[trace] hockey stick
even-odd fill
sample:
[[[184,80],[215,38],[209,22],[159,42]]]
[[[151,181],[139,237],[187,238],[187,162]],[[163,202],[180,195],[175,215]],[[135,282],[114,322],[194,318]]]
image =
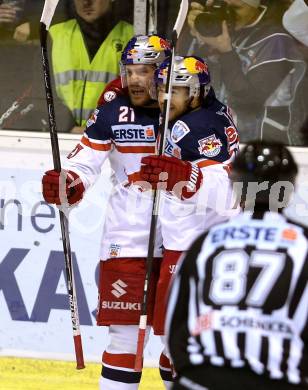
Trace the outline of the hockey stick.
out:
[[[45,87],[47,107],[48,111],[49,127],[50,134],[54,168],[57,172],[61,172],[61,164],[60,155],[54,109],[54,105],[51,86],[50,73],[47,51],[47,40],[48,30],[57,5],[59,0],[45,0],[45,2],[40,25],[40,36],[41,52]],[[75,285],[74,280],[71,249],[70,245],[68,223],[68,219],[63,210],[59,210],[64,255],[68,294],[72,325],[76,359],[77,365],[77,369],[85,368],[83,354],[78,311]],[[65,186],[65,177],[64,179],[64,183],[60,183]],[[60,175],[60,180],[63,180]]]
[[[146,260],[146,271],[143,295],[139,325],[137,347],[134,371],[142,371],[142,363],[145,337],[147,322],[147,313],[148,291],[153,265],[155,242],[155,235],[159,210],[160,198],[160,192],[154,189],[153,200],[153,205],[149,239],[147,259]],[[162,155],[165,149],[166,139],[165,135],[167,130],[169,118],[170,102],[172,87],[172,82],[171,84],[175,53],[177,41],[184,24],[188,10],[188,0],[182,0],[179,12],[172,34],[172,48],[170,66],[168,72],[166,84],[166,88],[167,94],[165,92],[162,116],[162,130],[160,134],[159,151],[159,155]]]
[[[148,0],[148,28],[147,26],[148,35],[156,34],[157,32],[157,0]]]

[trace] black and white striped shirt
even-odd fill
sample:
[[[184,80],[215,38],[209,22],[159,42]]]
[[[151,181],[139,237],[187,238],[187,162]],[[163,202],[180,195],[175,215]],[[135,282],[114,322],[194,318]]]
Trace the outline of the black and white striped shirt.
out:
[[[238,368],[245,367],[251,369],[254,373],[274,379],[280,379],[293,384],[300,384],[308,388],[308,229],[288,221],[282,214],[267,212],[257,217],[250,212],[244,212],[230,221],[212,228],[194,243],[181,263],[170,292],[166,323],[166,331],[169,349],[177,372],[190,366],[205,364]]]

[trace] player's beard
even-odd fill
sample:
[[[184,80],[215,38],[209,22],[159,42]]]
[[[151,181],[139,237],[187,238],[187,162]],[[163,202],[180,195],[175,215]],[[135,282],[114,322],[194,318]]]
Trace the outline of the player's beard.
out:
[[[141,86],[136,85],[132,85],[128,87],[128,92],[131,102],[134,106],[140,106],[140,107],[152,105],[153,101],[149,93],[149,92],[148,88]]]

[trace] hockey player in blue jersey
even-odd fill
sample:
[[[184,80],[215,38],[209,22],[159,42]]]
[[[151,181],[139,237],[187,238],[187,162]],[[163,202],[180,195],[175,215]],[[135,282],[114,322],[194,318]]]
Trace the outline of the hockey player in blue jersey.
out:
[[[177,262],[182,252],[187,251],[192,242],[207,228],[221,222],[238,213],[238,209],[233,203],[230,181],[228,175],[232,161],[239,148],[238,133],[229,109],[216,99],[214,91],[210,83],[210,76],[207,65],[203,59],[192,56],[188,57],[175,57],[173,72],[169,122],[166,146],[163,156],[148,156],[142,159],[141,178],[149,182],[155,188],[165,188],[161,195],[161,206],[159,214],[159,220],[161,224],[164,249],[164,253],[156,295],[156,300],[164,302],[171,277],[175,271]],[[166,60],[156,72],[156,81],[159,105],[162,111],[168,68],[171,62]],[[164,334],[164,327],[165,305],[161,305],[159,312],[155,313],[153,326],[155,334]],[[163,181],[162,177],[163,172],[167,173],[167,179]]]

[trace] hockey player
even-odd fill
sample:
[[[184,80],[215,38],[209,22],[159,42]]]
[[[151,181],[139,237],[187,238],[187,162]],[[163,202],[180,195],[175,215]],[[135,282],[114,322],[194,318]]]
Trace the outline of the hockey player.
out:
[[[112,181],[114,185],[109,201],[101,246],[101,253],[98,312],[97,317],[97,324],[109,326],[110,342],[102,356],[103,368],[99,386],[104,390],[133,390],[138,388],[142,373],[134,372],[134,367],[140,309],[142,299],[145,270],[145,259],[147,252],[152,204],[152,195],[133,183],[138,180],[142,157],[155,153],[159,116],[158,102],[151,99],[149,92],[153,79],[154,72],[158,65],[170,55],[169,42],[158,36],[153,36],[137,36],[130,40],[123,52],[121,62],[123,81],[128,90],[128,96],[120,96],[109,103],[96,109],[88,121],[86,130],[80,142],[75,149],[68,157],[66,163],[66,191],[68,204],[74,204],[82,199],[84,192],[95,182],[106,159],[109,158],[112,170]],[[59,204],[62,193],[59,187],[59,174],[54,171],[47,171],[43,178],[43,194],[46,202]],[[155,261],[153,276],[150,286],[149,307],[149,324],[151,324],[153,304],[155,293],[155,269],[160,261]],[[155,256],[161,257],[161,244],[157,233]]]
[[[251,389],[274,390],[308,389],[308,343],[308,229],[286,218],[281,211],[289,202],[297,172],[297,166],[290,152],[283,145],[261,142],[248,143],[234,161],[231,177],[234,182],[239,182],[243,188],[242,204],[245,210],[228,222],[214,226],[194,242],[185,257],[174,280],[170,293],[166,324],[167,339],[172,359],[178,375],[174,390],[190,389],[227,390]]]
[[[239,147],[238,133],[229,109],[216,99],[214,91],[210,84],[210,76],[207,65],[203,59],[191,56],[189,57],[176,57],[173,71],[172,88],[172,94],[170,106],[170,119],[164,156],[149,156],[142,159],[141,177],[155,188],[159,185],[167,190],[162,192],[159,220],[162,228],[163,245],[165,249],[156,292],[156,300],[161,305],[155,305],[153,329],[155,334],[164,334],[164,324],[166,295],[171,277],[175,271],[177,262],[182,252],[187,251],[191,244],[206,228],[223,221],[238,213],[238,208],[234,205],[230,183],[228,175],[233,158]],[[156,83],[158,87],[158,101],[162,111],[167,71],[171,61],[166,60],[159,68],[156,75]],[[167,180],[161,182],[163,172],[167,172]]]

